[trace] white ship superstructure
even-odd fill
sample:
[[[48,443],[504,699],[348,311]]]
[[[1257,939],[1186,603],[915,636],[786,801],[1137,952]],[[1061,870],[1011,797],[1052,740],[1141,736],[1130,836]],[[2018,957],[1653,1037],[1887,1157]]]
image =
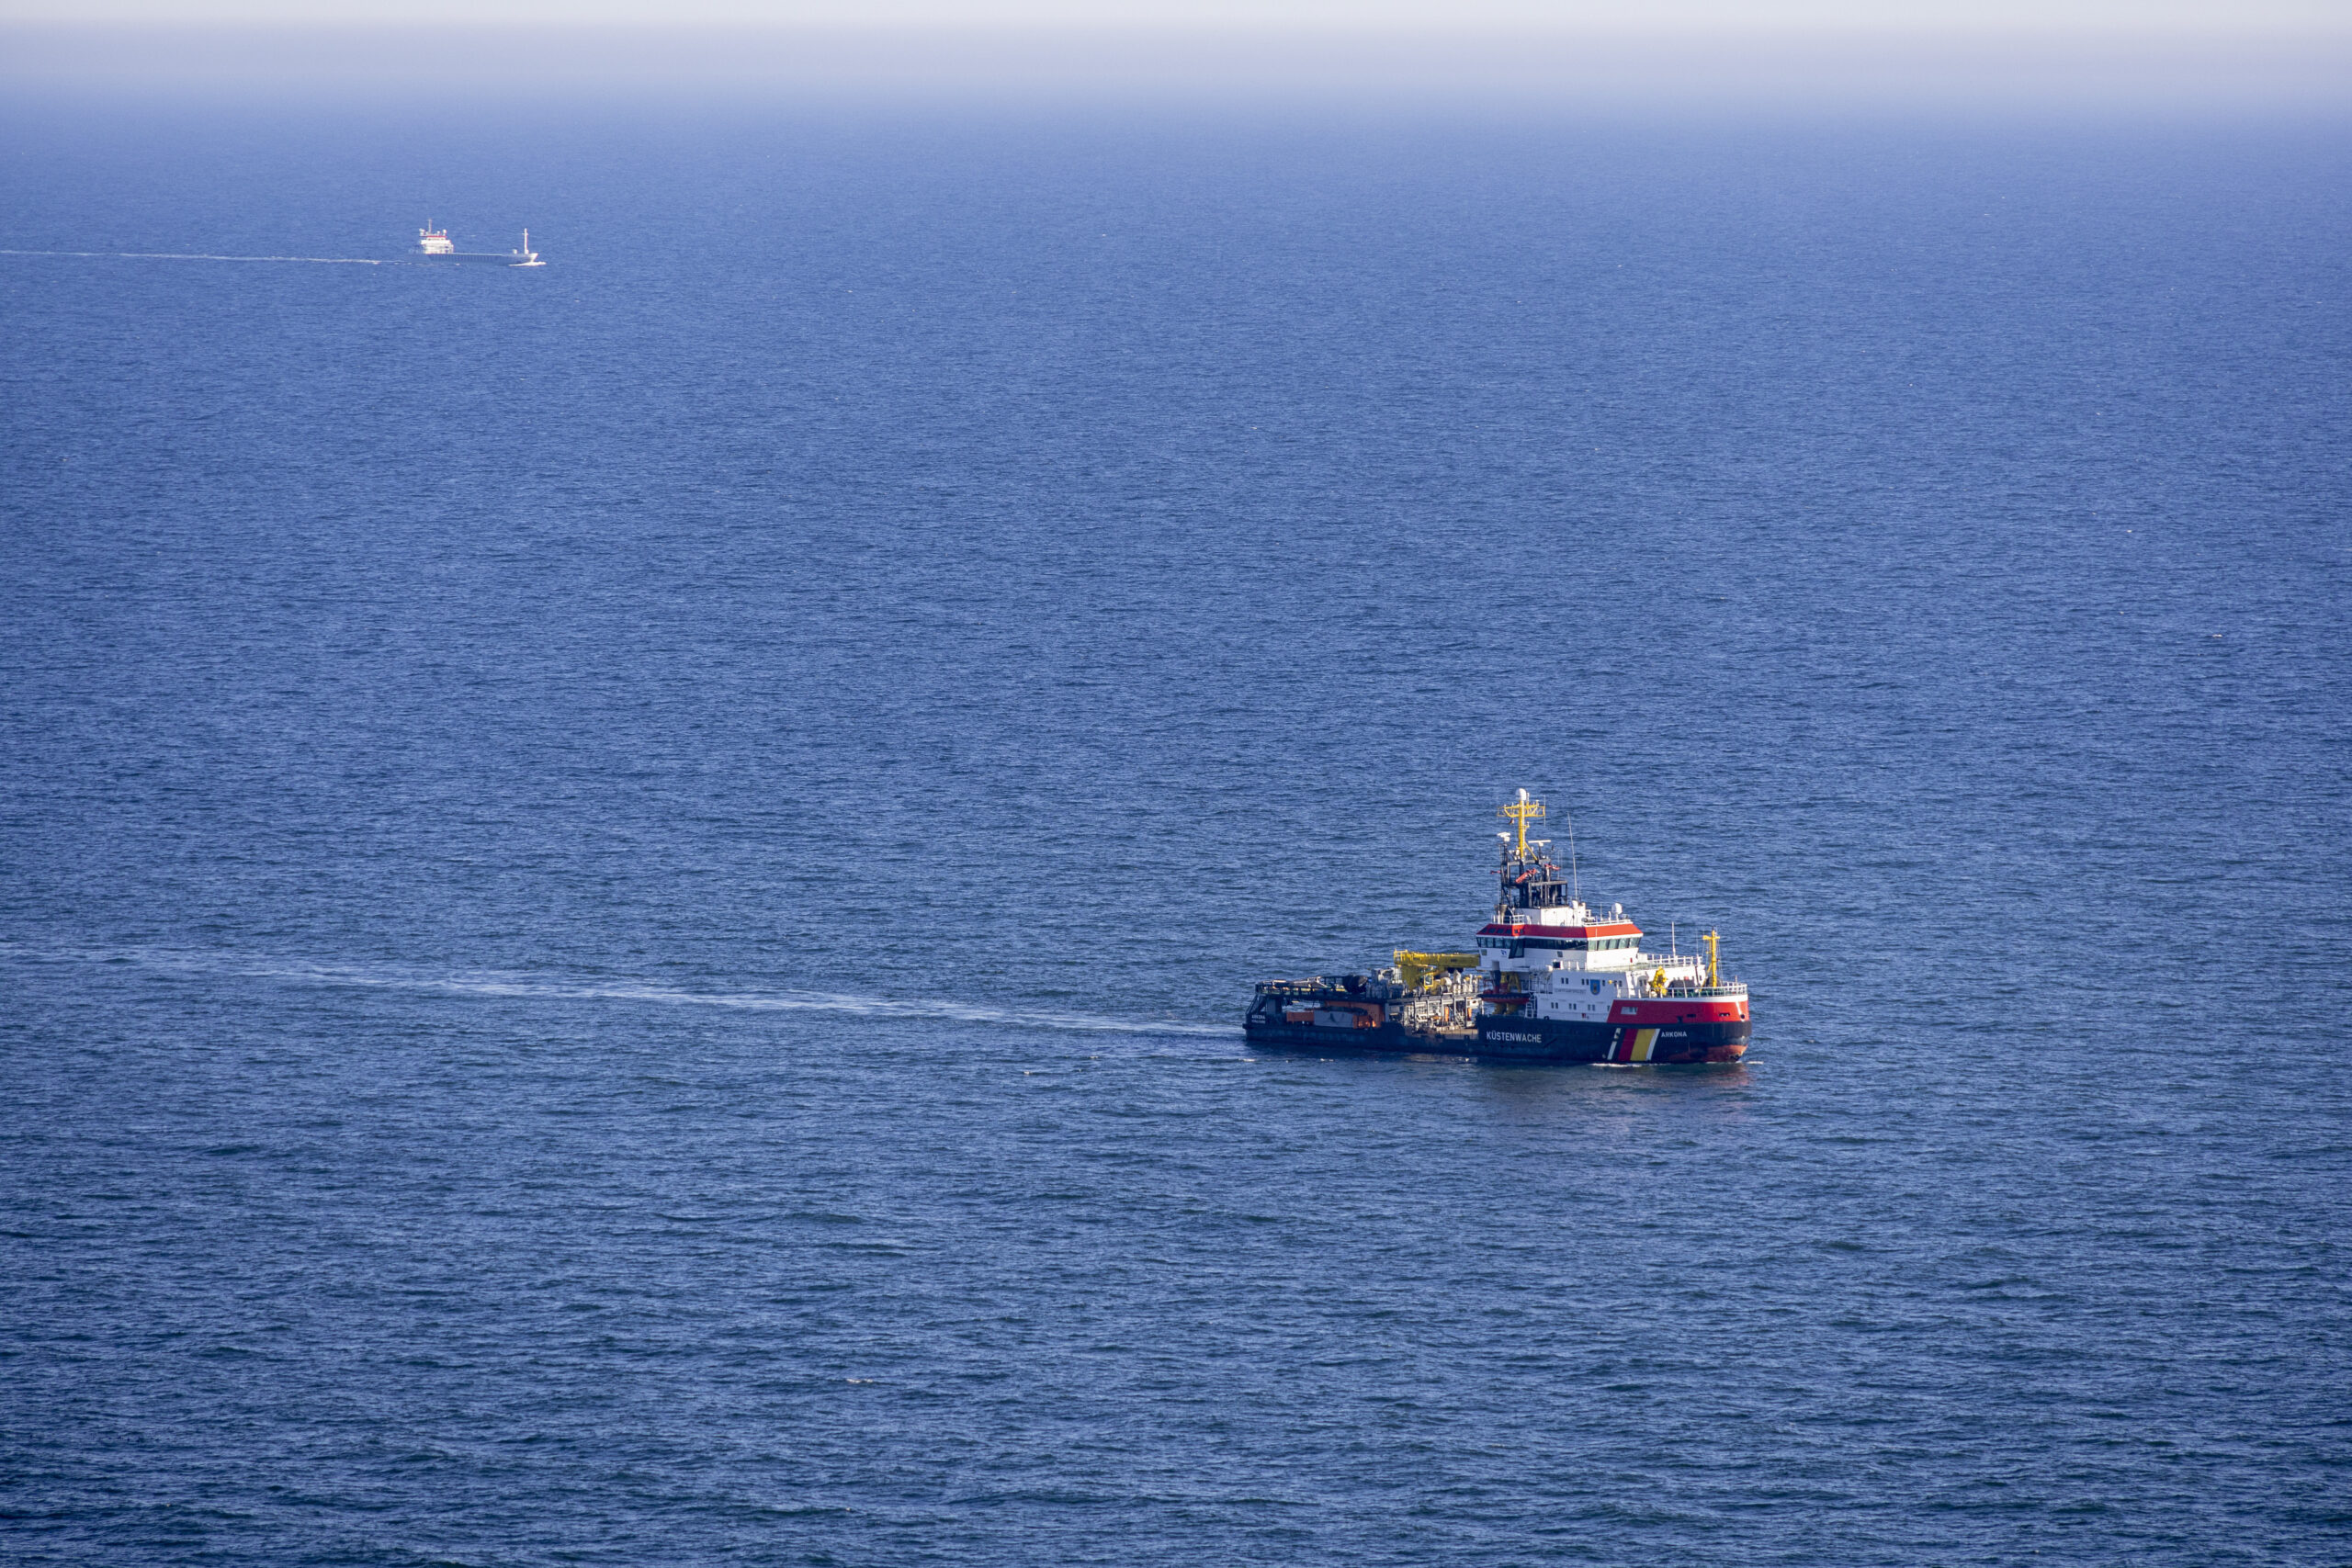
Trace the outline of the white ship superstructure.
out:
[[[1602,1021],[1610,1017],[1617,1000],[1665,997],[1704,982],[1706,966],[1698,953],[1641,952],[1642,930],[1624,918],[1622,904],[1601,917],[1578,899],[1560,905],[1511,911],[1513,920],[1477,937],[1482,966],[1494,983],[1496,996],[1525,998],[1510,1004],[1522,1017]]]

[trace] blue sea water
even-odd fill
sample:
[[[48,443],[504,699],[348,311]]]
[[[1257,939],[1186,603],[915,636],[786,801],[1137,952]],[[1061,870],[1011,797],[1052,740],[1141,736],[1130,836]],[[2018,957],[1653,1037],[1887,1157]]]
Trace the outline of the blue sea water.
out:
[[[2352,919],[2352,138],[2340,127],[1652,123],[567,110],[510,119],[17,108],[0,196],[12,251],[395,257],[428,218],[482,250],[533,233],[544,270],[0,254],[0,1549],[24,1563],[2333,1563],[2352,1559],[2346,1224]],[[1756,997],[1750,1062],[1727,1071],[1549,1069],[1253,1055],[1237,1029],[1250,983],[1460,943],[1485,916],[1496,802],[1526,785],[1574,828],[1582,883],[1661,934],[1714,927]]]

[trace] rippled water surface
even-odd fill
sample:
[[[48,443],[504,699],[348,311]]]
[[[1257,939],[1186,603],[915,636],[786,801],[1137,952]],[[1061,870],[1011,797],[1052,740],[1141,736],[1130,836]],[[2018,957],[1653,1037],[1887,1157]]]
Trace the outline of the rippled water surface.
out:
[[[1636,128],[645,116],[440,123],[18,113],[0,199],[15,250],[0,259],[0,1545],[21,1562],[2333,1563],[2352,1556],[2352,1378],[2346,1362],[2352,708],[2352,141],[2337,131]],[[1484,916],[1495,803],[1522,784],[1572,814],[1581,877],[1661,935],[1714,927],[1757,998],[1749,1064],[1701,1072],[1251,1056],[1237,1029],[1250,983],[1461,942]],[[530,225],[547,268],[211,263],[196,255],[390,258],[428,217],[488,250]]]

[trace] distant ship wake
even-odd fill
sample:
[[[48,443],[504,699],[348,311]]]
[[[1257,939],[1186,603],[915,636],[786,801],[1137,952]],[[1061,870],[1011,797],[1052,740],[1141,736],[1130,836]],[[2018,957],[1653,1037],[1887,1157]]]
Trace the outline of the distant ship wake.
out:
[[[118,259],[161,259],[227,262],[283,262],[327,265],[380,265],[388,264],[383,258],[364,258],[272,255],[236,255],[170,253],[122,253],[0,249],[0,255]]]

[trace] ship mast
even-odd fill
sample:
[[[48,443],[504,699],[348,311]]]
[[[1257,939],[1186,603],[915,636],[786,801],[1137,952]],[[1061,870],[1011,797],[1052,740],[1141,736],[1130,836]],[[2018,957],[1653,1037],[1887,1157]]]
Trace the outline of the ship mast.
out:
[[[1524,908],[1537,900],[1538,890],[1530,884],[1537,870],[1531,863],[1528,823],[1546,818],[1545,807],[1522,787],[1516,792],[1516,799],[1498,807],[1498,816],[1513,822],[1516,837],[1510,831],[1497,835],[1502,841],[1502,863],[1498,871],[1498,921],[1509,920],[1514,905]],[[1551,863],[1545,858],[1541,864],[1548,872]],[[1540,850],[1546,841],[1538,840],[1534,847]]]
[[[1517,791],[1517,800],[1498,807],[1498,816],[1514,821],[1517,829],[1517,860],[1522,863],[1527,859],[1527,825],[1530,820],[1542,819],[1545,817],[1545,809],[1542,802],[1532,799],[1527,790],[1522,788]]]
[[[1566,823],[1571,859],[1571,899],[1581,904],[1580,879],[1573,827],[1572,814],[1564,811],[1564,819]]]

